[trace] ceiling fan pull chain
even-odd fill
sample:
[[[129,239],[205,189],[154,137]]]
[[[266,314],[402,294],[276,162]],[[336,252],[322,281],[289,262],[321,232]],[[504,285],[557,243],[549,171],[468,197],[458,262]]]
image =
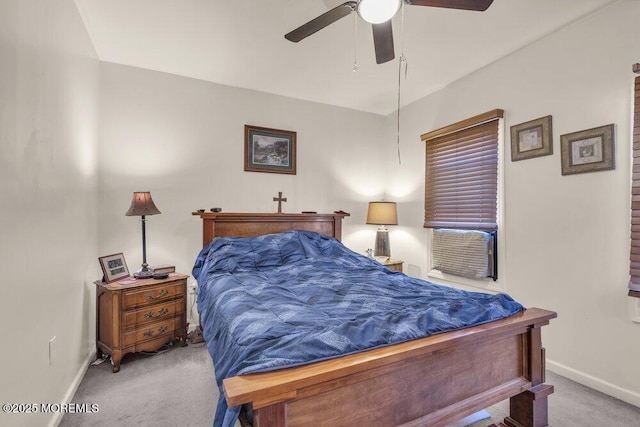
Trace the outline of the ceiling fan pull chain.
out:
[[[406,81],[407,77],[408,71],[408,62],[404,54],[404,17],[405,19],[404,10],[404,6],[401,10],[401,43],[400,62],[400,66],[404,65],[405,69],[405,73],[404,71],[405,76],[404,76]]]
[[[396,116],[397,124],[397,152],[399,165],[401,165],[401,159],[400,136],[400,118],[401,96],[401,82],[402,68],[403,64],[406,64],[405,56],[401,54],[398,66],[398,78],[397,107]],[[405,80],[406,78],[406,73],[407,67],[405,66]]]
[[[407,59],[404,54],[404,7],[402,7],[401,12],[401,50],[398,67],[398,76],[397,111],[397,152],[399,165],[401,165],[401,157],[400,134],[400,119],[401,97],[401,82],[402,68],[404,64],[404,74],[405,80],[407,79],[408,65]]]
[[[405,56],[402,53],[400,60],[403,65],[404,63],[404,78],[406,81],[408,74],[408,62]]]
[[[354,53],[354,61],[353,72],[357,72],[358,70],[357,56],[358,36],[358,15],[354,13],[354,22],[355,22],[354,26],[355,30],[354,29],[355,34]]]

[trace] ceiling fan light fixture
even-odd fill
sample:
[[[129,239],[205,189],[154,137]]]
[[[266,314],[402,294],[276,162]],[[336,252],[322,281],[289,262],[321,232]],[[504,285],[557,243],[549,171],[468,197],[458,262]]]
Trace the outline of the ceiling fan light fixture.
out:
[[[402,0],[359,0],[357,6],[357,11],[360,17],[371,24],[379,24],[390,20],[398,11],[401,5]]]

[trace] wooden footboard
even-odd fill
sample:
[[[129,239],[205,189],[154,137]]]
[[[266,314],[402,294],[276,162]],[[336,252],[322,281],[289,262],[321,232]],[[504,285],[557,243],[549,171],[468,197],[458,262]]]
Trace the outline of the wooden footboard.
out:
[[[541,344],[541,327],[557,316],[554,312],[533,308],[499,321],[300,367],[224,379],[224,392],[229,406],[249,404],[253,407],[253,427],[308,426],[444,426],[507,398],[511,398],[510,415],[499,425],[511,427],[541,427],[547,425],[547,396],[553,392],[553,386],[544,384],[544,350]]]

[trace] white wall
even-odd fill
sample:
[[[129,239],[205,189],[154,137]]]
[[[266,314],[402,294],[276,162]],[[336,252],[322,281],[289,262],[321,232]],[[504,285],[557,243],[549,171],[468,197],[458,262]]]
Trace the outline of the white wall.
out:
[[[385,175],[374,172],[383,169],[385,159],[379,144],[386,125],[384,118],[372,114],[219,85],[207,82],[105,62],[101,65],[102,93],[99,161],[100,171],[100,254],[123,252],[130,270],[138,270],[142,259],[140,218],[125,217],[133,191],[149,190],[161,214],[147,218],[147,260],[149,264],[169,263],[188,274],[202,245],[200,218],[190,215],[197,209],[220,207],[227,212],[277,212],[277,203],[271,200],[281,191],[288,201],[282,205],[285,212],[345,210],[353,215],[344,220],[345,242],[361,253],[373,245],[376,228],[364,225],[368,200],[378,200],[383,196]],[[290,175],[244,171],[244,124],[297,131],[297,175]]]
[[[640,378],[633,364],[640,359],[640,326],[629,321],[626,291],[629,232],[629,173],[631,82],[640,31],[633,19],[640,15],[640,2],[623,0],[532,45],[402,110],[402,164],[398,164],[394,137],[395,119],[245,90],[112,64],[99,64],[72,1],[12,0],[0,2],[0,211],[4,226],[0,246],[4,284],[0,289],[5,334],[0,359],[3,402],[62,402],[94,347],[94,281],[99,275],[97,256],[123,251],[132,271],[141,263],[140,223],[136,218],[124,217],[133,191],[150,190],[162,214],[148,218],[148,262],[173,264],[188,273],[200,246],[200,221],[190,213],[197,208],[221,207],[226,211],[276,211],[272,197],[282,190],[288,199],[285,212],[349,210],[343,241],[361,253],[374,242],[374,227],[364,225],[367,201],[385,197],[399,202],[399,226],[392,230],[392,253],[426,273],[426,231],[421,227],[423,212],[424,149],[419,134],[497,107],[506,110],[506,127],[552,113],[555,155],[512,163],[505,148],[505,289],[524,304],[558,311],[559,318],[543,331],[551,369],[640,405]],[[615,122],[617,170],[565,177],[560,175],[560,134]],[[243,124],[298,131],[298,172],[297,176],[243,172]],[[48,417],[2,415],[0,425],[42,425]],[[53,366],[48,364],[48,340],[56,335],[58,356]]]
[[[603,10],[569,26],[401,110],[403,161],[401,166],[391,157],[396,147],[388,147],[390,178],[389,190],[395,188],[398,194],[400,225],[391,235],[397,256],[420,267],[424,277],[427,263],[426,233],[422,226],[424,183],[416,185],[415,177],[424,178],[424,147],[419,138],[421,134],[495,108],[505,109],[505,219],[503,231],[506,242],[502,250],[506,257],[505,273],[501,279],[508,293],[527,306],[537,306],[558,312],[558,318],[542,331],[550,369],[640,406],[640,376],[636,367],[640,356],[640,325],[630,321],[628,307],[638,303],[627,296],[630,219],[630,137],[633,75],[630,65],[640,61],[639,51],[640,29],[636,22],[640,14],[640,1],[622,0]],[[616,140],[616,170],[567,176],[561,176],[560,135],[603,125],[615,122]],[[553,115],[553,155],[511,163],[509,127],[545,115]]]
[[[73,1],[3,0],[0,5],[0,216],[2,223],[0,242],[0,262],[3,281],[0,292],[3,332],[0,356],[1,377],[0,398],[1,403],[59,403],[64,401],[67,393],[95,345],[93,323],[94,292],[92,283],[99,269],[97,262],[97,150],[99,66],[95,53]],[[51,414],[19,415],[1,413],[0,425],[25,426],[41,426],[51,420]],[[57,359],[49,365],[49,338],[56,336]]]
[[[505,146],[505,268],[501,279],[506,290],[526,305],[559,311],[559,318],[543,331],[551,369],[638,405],[640,401],[640,376],[629,375],[640,355],[639,326],[629,321],[626,292],[629,227],[629,139],[632,72],[640,31],[633,21],[640,13],[638,1],[622,1],[519,51],[402,110],[401,142],[402,164],[398,163],[394,136],[395,116],[383,117],[112,64],[102,64],[102,87],[100,159],[100,253],[124,252],[132,270],[141,263],[140,222],[124,216],[133,191],[151,190],[162,215],[148,218],[148,258],[150,263],[173,263],[182,271],[189,272],[200,245],[200,222],[189,213],[198,208],[222,207],[226,211],[276,211],[272,197],[282,190],[289,201],[284,206],[285,212],[345,210],[354,214],[345,221],[344,243],[360,252],[371,246],[375,230],[363,224],[367,201],[385,197],[399,202],[399,225],[391,231],[393,257],[404,259],[419,274],[426,276],[427,232],[422,228],[424,189],[424,147],[418,135],[494,108],[506,109],[505,128],[549,114],[553,115],[554,155],[511,163],[509,147]],[[298,172],[297,176],[243,172],[243,124],[298,131]],[[616,170],[566,177],[560,175],[560,135],[609,123],[616,123]]]

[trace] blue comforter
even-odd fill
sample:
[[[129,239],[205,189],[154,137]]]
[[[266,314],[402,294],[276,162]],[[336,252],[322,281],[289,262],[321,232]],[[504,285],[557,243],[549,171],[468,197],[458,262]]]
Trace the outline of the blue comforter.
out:
[[[216,238],[200,252],[192,272],[198,283],[198,306],[205,339],[214,364],[220,397],[213,425],[217,427],[232,427],[241,408],[227,408],[222,389],[223,378],[296,366],[402,342],[497,320],[523,310],[521,305],[505,294],[494,295],[469,292],[435,284],[390,271],[374,260],[351,251],[335,239],[308,231],[290,231],[284,233],[245,238]]]

